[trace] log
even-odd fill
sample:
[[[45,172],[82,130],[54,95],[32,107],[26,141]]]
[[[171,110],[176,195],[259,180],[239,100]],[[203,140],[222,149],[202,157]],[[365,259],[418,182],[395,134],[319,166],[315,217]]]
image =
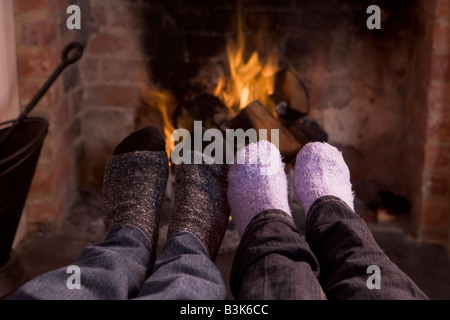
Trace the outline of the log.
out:
[[[258,131],[261,129],[267,129],[267,140],[272,141],[271,133],[271,129],[279,129],[279,148],[280,152],[287,162],[293,160],[300,149],[301,149],[302,145],[280,121],[259,101],[256,100],[251,103],[239,113],[236,117],[231,120],[230,127],[233,129],[240,129],[247,130],[252,128]]]
[[[309,114],[309,95],[305,85],[296,71],[292,67],[288,67],[277,72],[275,76],[275,84],[274,93],[272,97],[277,104],[277,111],[279,116],[292,120]]]

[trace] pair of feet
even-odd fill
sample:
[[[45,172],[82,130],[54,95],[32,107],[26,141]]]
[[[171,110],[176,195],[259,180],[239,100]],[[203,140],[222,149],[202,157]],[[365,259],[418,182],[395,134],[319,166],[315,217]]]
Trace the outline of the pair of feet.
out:
[[[196,235],[203,243],[211,259],[215,259],[226,229],[230,212],[241,237],[252,219],[261,212],[272,209],[282,210],[291,216],[288,200],[288,184],[281,156],[276,146],[267,141],[260,141],[241,150],[236,155],[237,163],[232,165],[220,164],[182,164],[177,167],[174,209],[168,232],[168,240],[180,232],[190,232]],[[151,126],[133,133],[122,141],[116,148],[106,167],[104,182],[104,221],[107,232],[124,224],[133,224],[144,229],[150,236],[155,249],[158,237],[159,217],[169,170],[164,137],[158,128]],[[294,187],[298,199],[307,213],[314,201],[323,196],[332,195],[340,198],[353,209],[353,196],[349,172],[340,152],[335,148],[325,143],[310,143],[302,148],[296,160]]]
[[[288,201],[288,184],[281,156],[278,149],[274,144],[264,140],[250,145],[238,152],[237,158],[243,159],[245,163],[253,162],[253,165],[237,165],[231,166],[228,178],[229,183],[228,196],[232,214],[239,233],[242,236],[248,224],[258,213],[272,209],[282,210],[292,217]],[[307,214],[311,206],[317,199],[329,195],[338,197],[346,203],[354,210],[353,202],[354,196],[350,179],[350,173],[341,153],[334,147],[326,143],[315,142],[305,145],[297,155],[294,176],[294,188],[297,198]]]

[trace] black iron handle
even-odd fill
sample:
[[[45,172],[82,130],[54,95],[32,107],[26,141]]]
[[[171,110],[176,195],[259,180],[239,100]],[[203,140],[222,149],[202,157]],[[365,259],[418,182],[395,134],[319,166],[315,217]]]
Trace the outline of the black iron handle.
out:
[[[63,63],[67,66],[74,63],[79,60],[82,56],[84,48],[83,47],[80,43],[76,42],[71,42],[73,43],[68,44],[63,50],[61,57]]]
[[[62,61],[61,63],[50,77],[30,102],[25,109],[14,122],[14,124],[9,128],[7,132],[3,137],[0,142],[0,148],[6,143],[21,123],[27,116],[37,104],[56,80],[65,68],[79,60],[82,56],[84,48],[80,43],[76,42],[69,43],[63,50],[61,57]]]
[[[61,56],[62,62],[50,77],[32,100],[27,106],[24,111],[19,117],[16,122],[21,122],[36,105],[63,71],[65,68],[79,60],[81,58],[83,51],[83,47],[80,43],[76,42],[72,42],[64,48]]]

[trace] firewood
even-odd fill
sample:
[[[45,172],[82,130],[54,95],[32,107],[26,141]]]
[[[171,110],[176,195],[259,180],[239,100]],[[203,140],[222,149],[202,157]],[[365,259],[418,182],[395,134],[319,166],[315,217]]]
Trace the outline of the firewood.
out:
[[[251,103],[245,108],[232,120],[230,125],[232,129],[240,129],[247,130],[252,128],[259,132],[260,129],[267,129],[267,140],[272,141],[271,133],[271,129],[277,129],[279,132],[279,149],[285,160],[289,161],[293,159],[301,148],[303,146],[278,119],[259,101],[256,100]]]
[[[297,118],[307,115],[309,112],[309,95],[305,85],[296,71],[292,67],[287,67],[277,72],[275,76],[275,89],[272,98],[277,104],[277,109],[278,115],[284,118],[291,119],[291,120]]]

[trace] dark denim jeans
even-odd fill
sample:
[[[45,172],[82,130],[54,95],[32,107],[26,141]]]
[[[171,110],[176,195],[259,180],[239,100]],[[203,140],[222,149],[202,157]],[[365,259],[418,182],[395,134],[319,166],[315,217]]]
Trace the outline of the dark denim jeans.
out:
[[[146,232],[138,226],[133,224],[126,224],[112,230],[104,242],[85,248],[73,265],[80,268],[80,278],[81,289],[68,289],[67,281],[71,275],[67,273],[67,266],[36,277],[17,290],[12,296],[11,300],[32,300],[36,299],[51,300],[119,300],[132,299],[177,300],[189,299],[200,300],[223,300],[228,298],[227,290],[222,278],[221,274],[209,257],[204,243],[194,234],[187,232],[180,232],[167,242],[156,260],[153,250],[154,246]]]
[[[321,287],[317,279],[319,275],[319,263],[307,244],[299,234],[292,218],[282,211],[276,210],[269,210],[259,214],[250,222],[244,233],[239,246],[236,252],[230,279],[230,288],[234,297],[243,300],[263,299],[267,300],[274,299],[322,299]]]
[[[324,299],[324,292],[327,299],[428,299],[425,295],[408,276],[392,263],[375,242],[366,223],[341,200],[333,197],[323,197],[314,203],[308,214],[306,224],[306,242],[299,234],[291,217],[281,211],[271,210],[260,213],[251,221],[244,234],[236,253],[232,269],[230,286],[235,299]],[[220,272],[209,257],[204,243],[194,233],[180,232],[167,242],[158,258],[154,254],[154,245],[147,233],[138,226],[130,223],[114,229],[103,242],[85,249],[74,264],[79,267],[81,289],[71,289],[66,285],[70,275],[65,267],[39,276],[27,283],[14,294],[11,299],[161,299],[169,300],[176,299],[218,300],[227,299],[227,291]],[[380,268],[380,289],[370,289],[367,285],[368,277],[367,268],[373,264]]]
[[[428,299],[412,280],[389,259],[375,241],[365,221],[338,198],[327,196],[319,199],[313,204],[307,216],[305,241],[299,234],[292,218],[280,211],[271,210],[261,213],[251,221],[244,234],[236,254],[232,270],[230,285],[233,295],[239,299],[323,299],[322,289],[328,299]],[[372,271],[368,273],[368,266],[377,266],[379,270],[380,289],[373,288],[371,279]]]

